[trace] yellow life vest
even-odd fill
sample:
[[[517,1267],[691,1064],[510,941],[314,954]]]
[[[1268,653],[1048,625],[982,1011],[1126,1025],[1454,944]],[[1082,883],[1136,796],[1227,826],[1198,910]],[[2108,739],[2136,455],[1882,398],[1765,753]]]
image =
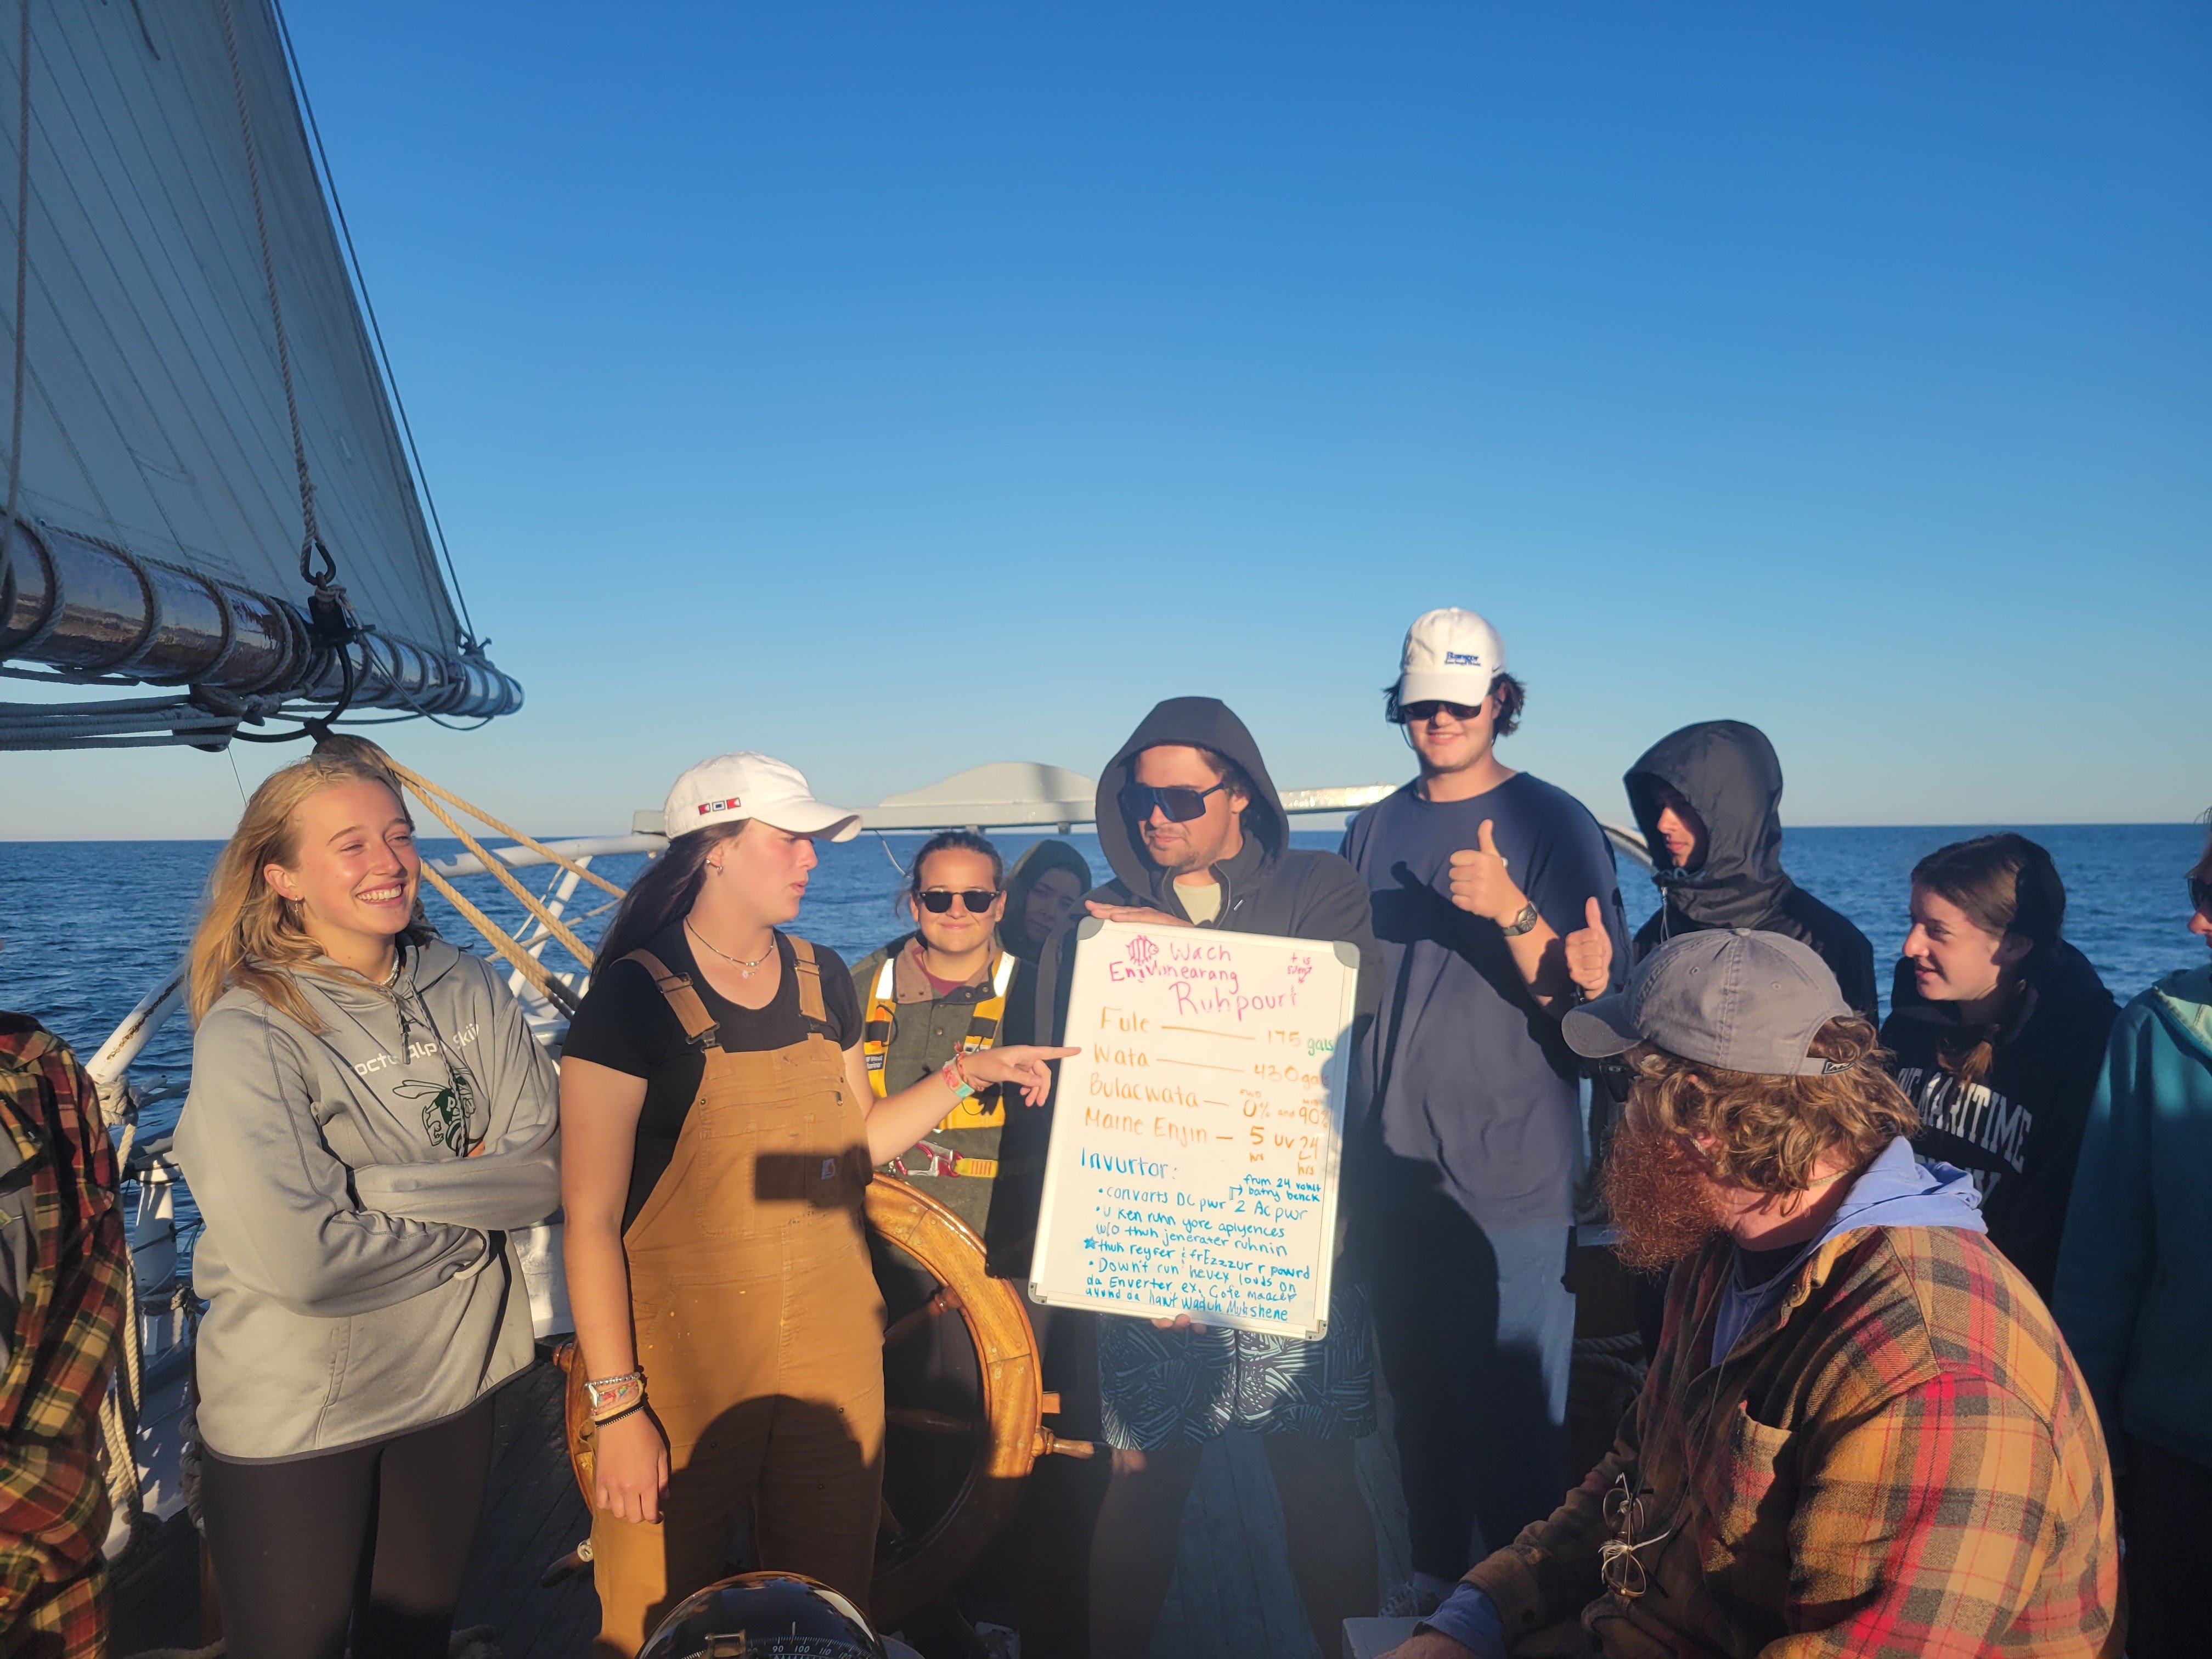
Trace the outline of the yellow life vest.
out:
[[[870,1086],[878,1100],[889,1095],[885,1069],[896,1008],[895,995],[896,969],[900,951],[889,953],[875,980],[864,1030],[863,1050]],[[990,994],[975,1003],[960,1052],[971,1053],[994,1046],[999,1037],[1009,990],[1018,961],[1011,952],[996,951],[990,972]],[[978,1093],[956,1103],[932,1133],[1003,1127],[1006,1110],[996,1091]],[[963,1159],[978,1167],[969,1173],[995,1174],[995,1160]]]

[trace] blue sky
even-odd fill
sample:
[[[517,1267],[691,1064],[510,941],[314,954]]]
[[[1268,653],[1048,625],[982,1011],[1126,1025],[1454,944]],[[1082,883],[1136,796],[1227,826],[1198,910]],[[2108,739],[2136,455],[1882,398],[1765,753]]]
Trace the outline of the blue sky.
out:
[[[401,757],[538,830],[617,830],[702,754],[753,746],[799,763],[826,798],[864,803],[991,758],[1096,768],[1158,696],[1212,692],[1246,715],[1285,787],[1398,779],[1409,769],[1379,704],[1407,622],[1441,603],[1488,614],[1532,692],[1526,726],[1503,753],[1620,817],[1620,772],[1653,738],[1692,719],[1751,719],[1777,740],[1797,823],[2180,820],[2212,804],[2212,744],[2203,717],[2212,487],[2212,12],[2198,6],[1387,4],[477,5],[290,0],[290,22],[477,624],[530,693],[525,712],[471,737],[397,728]],[[229,760],[183,752],[10,758],[0,836],[224,833],[239,803]],[[246,784],[279,756],[240,751]]]

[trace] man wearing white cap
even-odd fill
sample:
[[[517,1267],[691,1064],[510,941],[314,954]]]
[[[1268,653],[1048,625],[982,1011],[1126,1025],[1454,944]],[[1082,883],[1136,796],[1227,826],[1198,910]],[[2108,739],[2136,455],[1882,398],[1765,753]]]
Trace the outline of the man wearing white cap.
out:
[[[1398,1613],[1431,1609],[1474,1559],[1475,1533],[1495,1546],[1549,1511],[1558,1495],[1575,1303],[1565,1285],[1579,1132],[1577,1062],[1560,1038],[1558,1019],[1579,997],[1565,965],[1565,936],[1588,927],[1605,930],[1620,962],[1625,941],[1611,849],[1589,812],[1565,792],[1498,761],[1494,742],[1516,729],[1526,696],[1493,628],[1474,611],[1444,608],[1424,614],[1406,635],[1400,677],[1386,691],[1386,717],[1401,726],[1420,765],[1418,779],[1355,818],[1342,850],[1369,883],[1384,962],[1383,994],[1364,1066],[1371,1100],[1355,1156],[1382,1356],[1394,1398],[1415,1580],[1386,1605]]]

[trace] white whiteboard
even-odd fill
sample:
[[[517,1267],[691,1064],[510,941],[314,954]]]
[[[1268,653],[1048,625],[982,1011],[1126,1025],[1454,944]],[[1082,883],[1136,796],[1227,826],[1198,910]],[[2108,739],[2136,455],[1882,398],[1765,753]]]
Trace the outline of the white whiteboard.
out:
[[[1187,1312],[1200,1322],[1316,1340],[1325,1335],[1358,957],[1352,944],[1092,919],[1079,922],[1064,1042],[1082,1052],[1061,1063],[1031,1272],[1031,1297],[1042,1304],[1154,1317]]]

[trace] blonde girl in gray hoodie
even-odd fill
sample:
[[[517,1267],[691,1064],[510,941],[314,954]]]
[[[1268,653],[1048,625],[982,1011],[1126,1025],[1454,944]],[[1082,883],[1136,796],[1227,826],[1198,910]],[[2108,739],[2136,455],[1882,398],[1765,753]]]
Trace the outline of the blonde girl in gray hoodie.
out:
[[[507,1233],[544,1221],[559,1204],[555,1072],[491,967],[437,938],[421,914],[413,826],[394,783],[372,758],[340,743],[273,774],[255,793],[216,867],[189,967],[196,1027],[193,1079],[174,1145],[206,1224],[194,1261],[195,1288],[208,1304],[195,1348],[204,1522],[232,1659],[442,1659],[490,1461],[494,1391],[533,1359],[530,1300]]]

